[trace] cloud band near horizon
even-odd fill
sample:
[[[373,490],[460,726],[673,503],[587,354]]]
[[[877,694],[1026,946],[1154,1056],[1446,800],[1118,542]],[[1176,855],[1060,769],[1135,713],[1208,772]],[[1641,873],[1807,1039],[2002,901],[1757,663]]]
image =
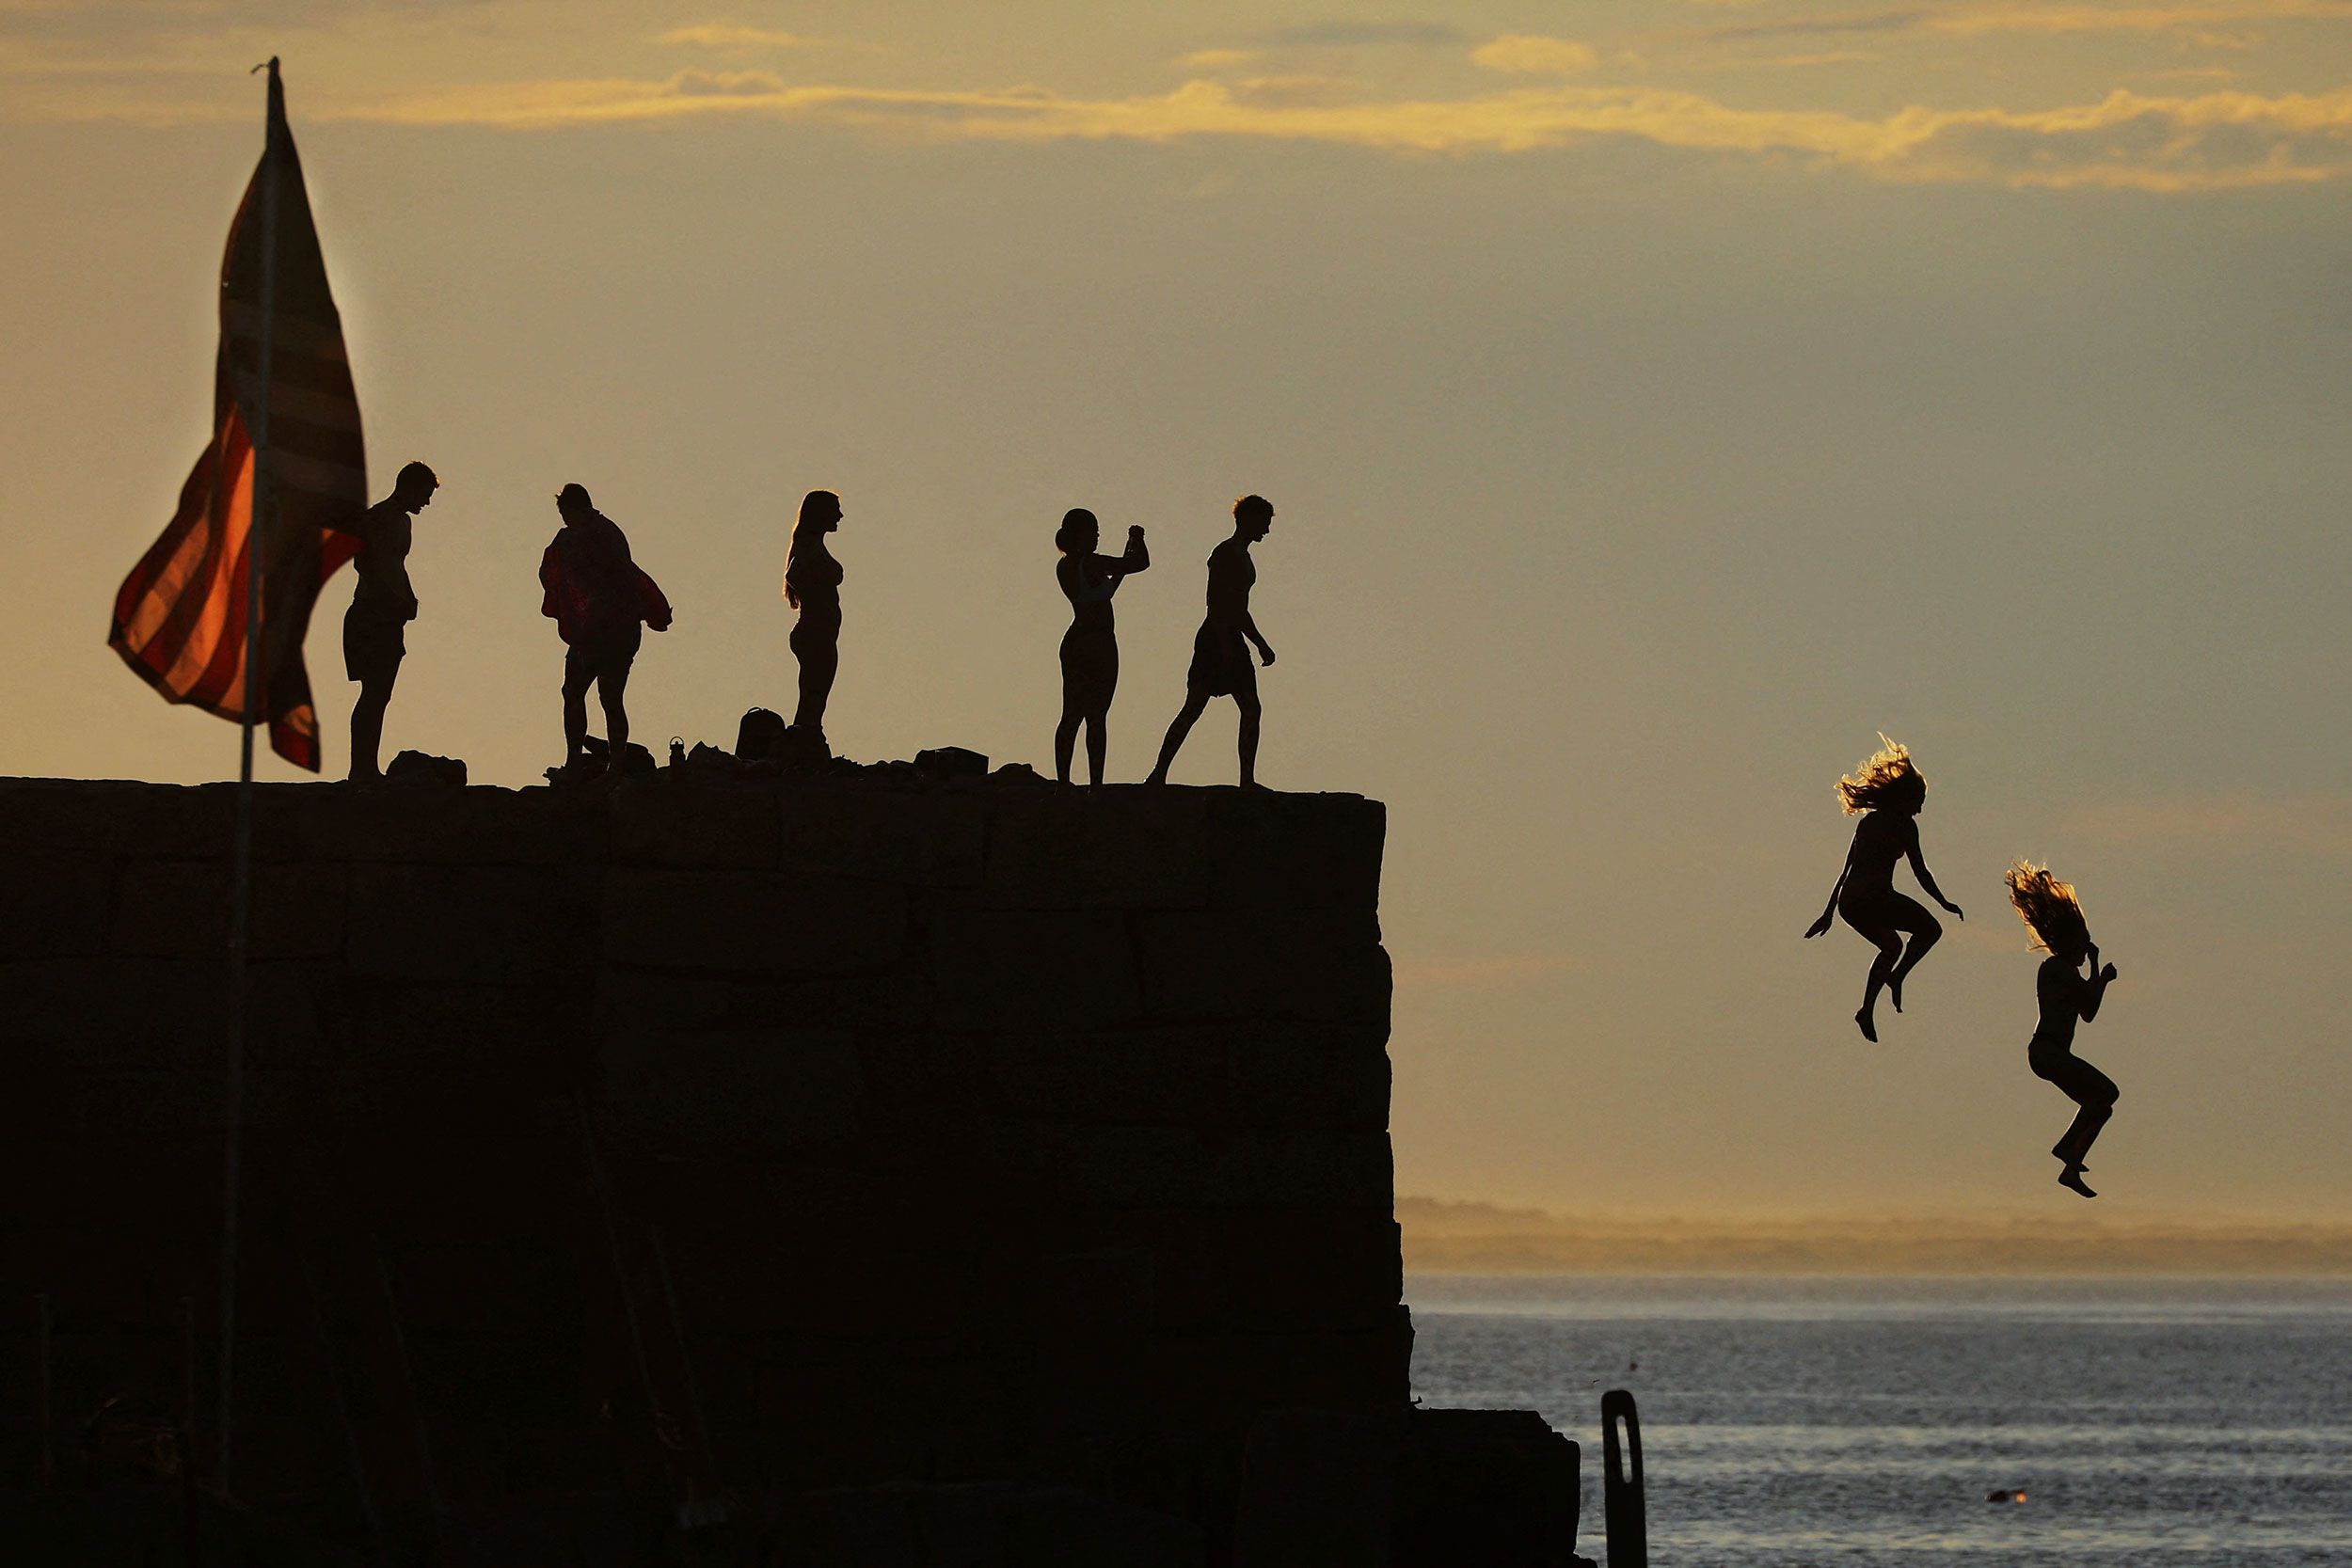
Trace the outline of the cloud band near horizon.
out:
[[[1443,99],[1303,102],[1279,87],[1192,80],[1166,94],[1087,99],[1030,87],[993,91],[912,90],[787,83],[766,71],[684,71],[656,81],[625,78],[503,83],[398,97],[330,111],[325,117],[412,126],[471,126],[533,131],[728,117],[822,124],[932,141],[1122,140],[1163,144],[1211,138],[1323,143],[1396,154],[1469,156],[1537,152],[1617,138],[1698,153],[1795,160],[1891,181],[1982,182],[2027,188],[2188,192],[2327,182],[2352,176],[2352,87],[2273,96],[2240,90],[2162,97],[2118,89],[2098,101],[2032,111],[1906,107],[1878,119],[1832,111],[1736,108],[1689,91],[1633,87],[1544,87]]]

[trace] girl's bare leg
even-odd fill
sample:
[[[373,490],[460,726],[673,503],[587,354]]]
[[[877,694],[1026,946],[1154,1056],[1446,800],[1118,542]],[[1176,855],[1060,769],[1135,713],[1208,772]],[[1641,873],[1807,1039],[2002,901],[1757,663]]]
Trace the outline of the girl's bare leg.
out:
[[[1940,939],[1943,930],[1940,925],[1931,920],[1925,927],[1914,932],[1907,948],[1888,976],[1887,987],[1890,998],[1899,1013],[1902,1011],[1901,989],[1903,980]]]
[[[1107,744],[1107,722],[1106,710],[1089,715],[1086,719],[1087,745],[1091,787],[1100,787],[1104,782]]]
[[[1854,1018],[1865,1038],[1874,1043],[1878,1040],[1874,1014],[1877,998],[1902,957],[1903,948],[1899,934],[1889,928],[1863,929],[1863,934],[1878,944],[1879,952],[1872,963],[1867,980],[1864,1000]]]
[[[1184,704],[1168,728],[1157,761],[1146,782],[1156,784],[1166,784],[1168,768],[1190,730],[1205,708],[1208,698],[1205,692],[1188,690]]]

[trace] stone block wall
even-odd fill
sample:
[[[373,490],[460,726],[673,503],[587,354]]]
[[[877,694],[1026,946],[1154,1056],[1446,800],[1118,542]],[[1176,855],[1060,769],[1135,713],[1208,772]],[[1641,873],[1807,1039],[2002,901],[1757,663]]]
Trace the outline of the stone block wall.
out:
[[[1384,811],[1360,798],[1126,787],[1089,794],[995,782],[898,788],[861,779],[703,783],[663,775],[602,790],[265,787],[259,793],[230,1489],[242,1504],[400,1560],[646,1560],[641,1544],[691,1527],[792,1519],[830,1488],[1025,1488],[1146,1516],[1224,1560],[1248,1430],[1268,1409],[1401,1412],[1409,1359],[1387,1144],[1389,971],[1375,919]],[[227,859],[234,790],[83,782],[0,781],[0,1489],[134,1484],[191,1467],[208,1474],[218,1323]]]

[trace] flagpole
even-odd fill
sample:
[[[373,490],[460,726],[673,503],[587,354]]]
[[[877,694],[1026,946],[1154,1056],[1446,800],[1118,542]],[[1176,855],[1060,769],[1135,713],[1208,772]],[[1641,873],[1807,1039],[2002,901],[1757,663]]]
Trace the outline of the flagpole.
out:
[[[272,373],[277,213],[280,161],[276,112],[265,111],[265,144],[262,193],[259,365],[252,407],[253,480],[246,546],[247,558],[240,778],[235,805],[229,949],[230,958],[219,1350],[215,1480],[220,1494],[229,1495],[241,1179],[241,1148],[251,900],[255,737],[263,657],[261,641],[265,517],[273,498],[269,436]],[[273,111],[279,91],[278,58],[266,61],[269,101]]]

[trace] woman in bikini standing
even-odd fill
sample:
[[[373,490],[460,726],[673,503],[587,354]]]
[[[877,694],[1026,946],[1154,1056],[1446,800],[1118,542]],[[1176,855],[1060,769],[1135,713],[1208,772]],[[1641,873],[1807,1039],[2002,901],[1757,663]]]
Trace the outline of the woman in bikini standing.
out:
[[[827,548],[824,536],[837,530],[843,514],[839,499],[833,491],[816,490],[804,497],[792,532],[783,587],[784,596],[800,614],[788,641],[799,666],[799,698],[792,725],[822,736],[824,713],[838,665],[838,641],[841,625],[840,588],[844,575],[842,566]]]
[[[1066,513],[1055,538],[1063,559],[1057,565],[1057,580],[1073,608],[1073,618],[1058,650],[1063,677],[1063,707],[1054,740],[1057,781],[1069,784],[1076,734],[1083,723],[1087,733],[1090,784],[1101,786],[1106,752],[1106,720],[1118,682],[1119,661],[1111,599],[1125,577],[1148,569],[1150,562],[1141,527],[1129,527],[1124,553],[1117,558],[1098,554],[1100,525],[1093,512],[1081,508]]]

